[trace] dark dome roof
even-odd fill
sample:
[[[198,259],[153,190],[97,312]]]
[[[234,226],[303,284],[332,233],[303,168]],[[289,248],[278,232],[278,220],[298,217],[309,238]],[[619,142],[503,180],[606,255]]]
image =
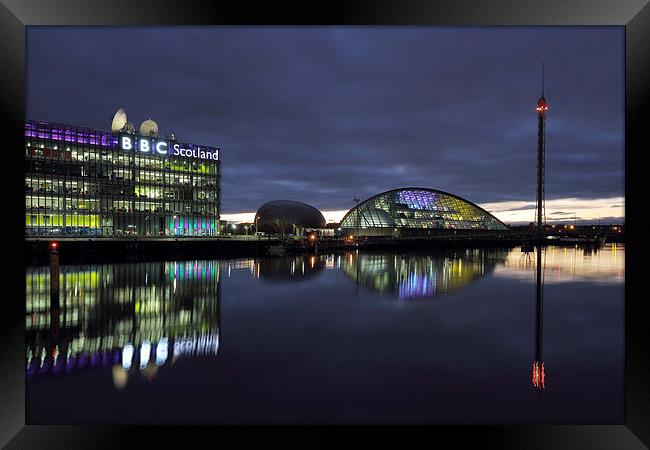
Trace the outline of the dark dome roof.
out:
[[[288,200],[277,200],[266,203],[259,208],[256,214],[258,231],[278,233],[288,233],[292,232],[294,226],[305,228],[324,228],[326,225],[326,220],[319,210],[305,203]]]

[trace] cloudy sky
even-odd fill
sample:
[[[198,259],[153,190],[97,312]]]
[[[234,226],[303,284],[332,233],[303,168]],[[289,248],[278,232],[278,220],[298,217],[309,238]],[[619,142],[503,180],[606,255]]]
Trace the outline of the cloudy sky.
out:
[[[228,219],[248,219],[263,202],[279,199],[301,200],[323,210],[329,220],[338,220],[357,197],[363,199],[386,190],[404,186],[428,187],[451,192],[485,207],[507,223],[531,222],[534,216],[536,161],[536,102],[540,95],[541,61],[546,63],[546,97],[550,107],[547,117],[546,174],[547,219],[623,222],[624,210],[624,31],[623,27],[471,28],[401,27],[29,27],[27,35],[27,118],[109,130],[113,113],[121,106],[136,125],[150,117],[158,122],[162,133],[174,132],[180,141],[221,147],[223,216]]]

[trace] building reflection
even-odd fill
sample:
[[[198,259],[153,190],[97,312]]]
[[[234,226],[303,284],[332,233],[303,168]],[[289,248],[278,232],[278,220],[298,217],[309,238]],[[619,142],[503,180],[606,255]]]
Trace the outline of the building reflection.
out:
[[[265,281],[298,281],[310,279],[326,268],[329,262],[333,261],[333,255],[317,255],[302,254],[298,255],[293,255],[273,257],[267,257],[240,259],[229,260],[224,262],[224,267],[225,273],[229,276],[234,270],[249,270],[252,275],[256,278]]]
[[[496,249],[468,249],[459,251],[449,250],[441,250],[424,254],[381,254],[348,252],[341,256],[337,262],[338,266],[354,282],[383,294],[392,294],[401,299],[427,298],[445,294],[465,286],[474,280],[492,271],[496,265],[503,262],[508,254],[508,250]]]
[[[162,262],[73,266],[58,266],[58,296],[51,292],[50,267],[29,267],[26,272],[26,370],[28,378],[45,374],[57,374],[96,368],[112,369],[115,386],[119,389],[124,387],[129,377],[138,372],[150,381],[160,368],[172,365],[179,359],[204,355],[216,355],[219,347],[219,330],[220,269],[217,261],[183,261],[179,262]]]

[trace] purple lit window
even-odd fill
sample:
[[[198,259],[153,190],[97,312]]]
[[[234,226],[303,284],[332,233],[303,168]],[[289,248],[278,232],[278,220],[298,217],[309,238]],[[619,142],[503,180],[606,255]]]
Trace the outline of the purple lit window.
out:
[[[438,197],[434,192],[420,191],[405,190],[397,192],[397,202],[402,203],[407,205],[409,209],[424,210],[429,210],[434,209],[438,199]]]

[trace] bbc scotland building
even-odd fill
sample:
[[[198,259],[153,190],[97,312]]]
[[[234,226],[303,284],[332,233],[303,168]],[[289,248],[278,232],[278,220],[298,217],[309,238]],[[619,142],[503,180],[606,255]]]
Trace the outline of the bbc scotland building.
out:
[[[219,148],[178,142],[173,135],[165,139],[158,137],[157,124],[147,120],[155,127],[149,127],[148,135],[136,134],[132,123],[116,132],[110,132],[47,122],[28,120],[25,124],[25,189],[26,237],[153,237],[164,238],[217,236],[220,213],[221,176]]]

